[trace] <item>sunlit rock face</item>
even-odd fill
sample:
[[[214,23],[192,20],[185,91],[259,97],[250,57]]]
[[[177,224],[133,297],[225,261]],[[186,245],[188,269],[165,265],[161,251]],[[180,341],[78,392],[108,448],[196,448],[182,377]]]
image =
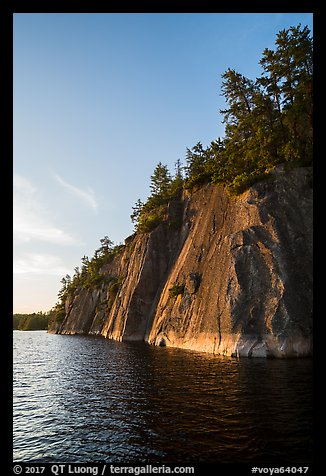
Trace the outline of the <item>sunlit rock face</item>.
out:
[[[171,204],[165,221],[148,234],[136,235],[129,239],[123,252],[102,271],[104,277],[110,275],[120,276],[122,285],[108,308],[108,292],[104,284],[93,290],[82,290],[66,302],[66,317],[61,326],[53,331],[63,333],[92,333],[119,340],[144,340],[154,345],[179,347],[229,356],[268,357],[292,357],[312,355],[312,169],[298,168],[288,172],[278,167],[268,180],[257,183],[239,197],[229,197],[221,186],[207,185],[194,193],[184,195],[182,205]]]

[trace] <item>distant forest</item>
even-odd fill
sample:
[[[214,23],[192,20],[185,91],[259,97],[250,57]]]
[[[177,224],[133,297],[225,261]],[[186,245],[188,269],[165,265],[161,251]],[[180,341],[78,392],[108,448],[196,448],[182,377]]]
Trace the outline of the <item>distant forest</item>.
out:
[[[13,330],[47,330],[50,315],[41,312],[29,314],[13,314]]]

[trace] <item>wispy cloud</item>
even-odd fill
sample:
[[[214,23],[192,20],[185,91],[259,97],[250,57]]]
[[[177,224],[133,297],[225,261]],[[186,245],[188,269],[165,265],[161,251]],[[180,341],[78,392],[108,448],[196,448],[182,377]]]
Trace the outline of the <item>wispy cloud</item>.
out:
[[[61,258],[50,254],[27,253],[15,257],[13,264],[13,273],[17,275],[23,275],[25,274],[29,276],[34,275],[43,275],[47,276],[51,275],[60,276],[67,274],[68,272],[67,268],[64,265]]]
[[[64,187],[67,191],[77,198],[83,204],[97,212],[98,205],[95,196],[94,192],[89,186],[86,192],[83,188],[79,188],[67,182],[61,177],[55,173],[55,178],[60,185]]]
[[[27,242],[33,240],[41,241],[63,245],[79,244],[76,239],[60,228],[54,225],[51,220],[50,213],[46,209],[39,198],[37,189],[29,180],[19,175],[14,175],[13,186],[13,236],[15,242]]]

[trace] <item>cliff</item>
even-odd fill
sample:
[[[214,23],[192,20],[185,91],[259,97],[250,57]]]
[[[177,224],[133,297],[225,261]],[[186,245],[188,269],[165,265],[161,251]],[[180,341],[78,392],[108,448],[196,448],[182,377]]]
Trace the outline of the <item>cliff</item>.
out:
[[[165,221],[148,233],[137,233],[128,239],[121,253],[101,269],[103,282],[91,289],[78,288],[65,302],[66,315],[62,322],[53,321],[49,331],[59,333],[79,333],[94,334],[118,340],[142,340],[155,345],[179,347],[229,356],[278,357],[306,356],[312,354],[312,169],[307,167],[286,171],[279,166],[269,179],[257,183],[239,197],[230,197],[221,186],[207,185],[192,194],[183,194],[182,203],[171,202]]]

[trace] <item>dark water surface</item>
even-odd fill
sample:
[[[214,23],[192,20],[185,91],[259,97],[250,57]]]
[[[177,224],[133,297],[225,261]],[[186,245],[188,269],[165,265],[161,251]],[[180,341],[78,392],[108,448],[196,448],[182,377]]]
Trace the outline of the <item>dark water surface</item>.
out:
[[[239,463],[310,464],[312,457],[312,361],[308,359],[294,360],[234,359],[214,357],[210,355],[177,349],[157,348],[145,344],[123,343],[93,337],[52,335],[42,331],[14,331],[14,461],[35,462],[76,462],[105,461],[115,463]]]

